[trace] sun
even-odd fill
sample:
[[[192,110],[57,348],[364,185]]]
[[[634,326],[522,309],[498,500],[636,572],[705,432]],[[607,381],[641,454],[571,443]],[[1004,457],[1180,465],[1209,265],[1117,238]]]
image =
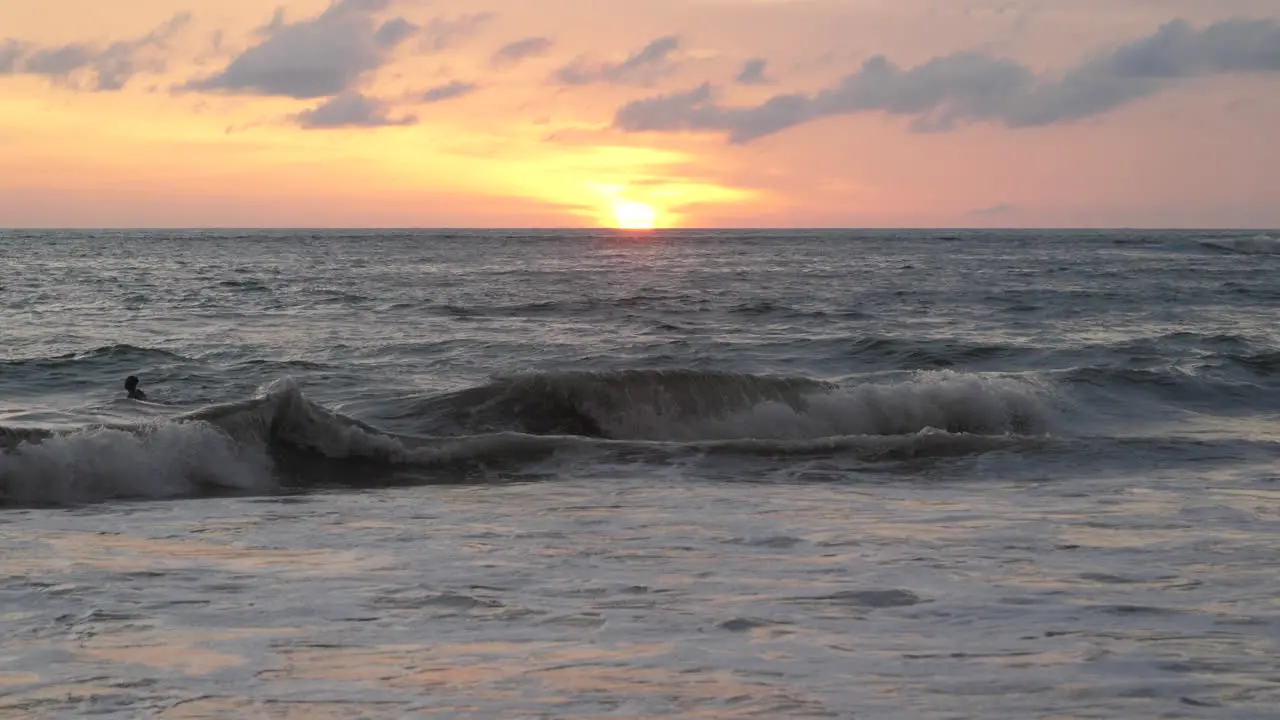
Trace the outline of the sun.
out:
[[[643,203],[632,201],[620,200],[613,205],[613,213],[617,229],[636,230],[649,230],[654,229],[657,218],[657,213],[653,207]]]

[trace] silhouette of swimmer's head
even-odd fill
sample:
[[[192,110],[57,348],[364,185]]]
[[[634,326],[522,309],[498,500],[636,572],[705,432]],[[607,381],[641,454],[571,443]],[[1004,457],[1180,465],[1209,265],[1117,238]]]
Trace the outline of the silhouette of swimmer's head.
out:
[[[137,376],[129,376],[125,382],[125,388],[129,399],[138,400],[146,400],[147,398],[145,393],[137,388],[139,382]]]

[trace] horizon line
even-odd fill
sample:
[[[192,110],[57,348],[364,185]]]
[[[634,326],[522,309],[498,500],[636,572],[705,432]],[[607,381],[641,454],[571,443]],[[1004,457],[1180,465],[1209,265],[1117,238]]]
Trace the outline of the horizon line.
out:
[[[1097,226],[890,226],[765,226],[678,227],[642,229],[572,226],[563,227],[545,226],[392,226],[366,225],[300,226],[278,225],[249,226],[142,226],[85,225],[77,226],[0,226],[0,233],[19,232],[77,232],[114,231],[137,232],[290,231],[324,232],[347,231],[462,232],[605,232],[633,235],[685,232],[784,231],[796,232],[817,231],[883,232],[888,231],[939,232],[1007,231],[1011,232],[1044,231],[1078,232],[1083,231],[1135,231],[1168,232],[1221,231],[1254,232],[1277,232],[1280,227],[1226,226],[1152,226],[1135,225]]]

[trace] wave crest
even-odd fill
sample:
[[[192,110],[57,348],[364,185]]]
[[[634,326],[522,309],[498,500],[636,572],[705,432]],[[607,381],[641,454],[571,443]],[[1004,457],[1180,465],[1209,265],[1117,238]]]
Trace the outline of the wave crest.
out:
[[[450,419],[463,432],[511,430],[539,434],[574,434],[625,440],[691,441],[745,439],[809,439],[848,435],[905,435],[932,428],[957,433],[993,434],[1042,432],[1055,414],[1053,388],[1032,379],[947,372],[924,372],[897,382],[870,382],[849,386],[805,378],[690,371],[634,370],[629,371],[534,374],[499,379],[491,384],[416,404],[410,412],[426,425],[419,428],[440,432],[440,420]]]
[[[685,441],[750,439],[801,440],[849,436],[906,436],[933,430],[954,434],[989,435],[1044,433],[1055,415],[1052,388],[1027,379],[938,372],[924,373],[906,381],[861,384],[825,392],[804,394],[795,401],[788,399],[767,400],[746,408],[716,416],[670,417],[657,412],[633,412],[607,423],[616,435],[624,438]]]
[[[276,487],[268,457],[260,446],[240,444],[207,423],[166,423],[127,430],[101,427],[69,433],[29,437],[0,454],[0,504],[64,504],[133,497],[164,498],[228,491],[266,492]]]

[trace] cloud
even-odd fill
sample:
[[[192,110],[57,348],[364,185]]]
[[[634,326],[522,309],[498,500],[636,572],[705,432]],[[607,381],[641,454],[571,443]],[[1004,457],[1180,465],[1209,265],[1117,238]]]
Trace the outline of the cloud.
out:
[[[567,85],[584,85],[596,83],[611,83],[644,82],[655,72],[662,70],[669,62],[671,55],[679,49],[680,41],[677,36],[664,36],[654,40],[619,63],[608,63],[590,64],[580,58],[556,71],[555,78],[560,82]]]
[[[717,129],[724,111],[708,103],[713,98],[713,89],[709,82],[689,91],[662,95],[630,103],[619,110],[614,123],[617,127],[634,132],[652,130],[665,131],[681,129],[692,129],[696,130]]]
[[[374,34],[374,41],[378,46],[389,50],[394,48],[406,40],[418,31],[418,27],[398,16],[382,24]]]
[[[544,55],[551,49],[553,42],[549,37],[529,37],[506,44],[495,52],[491,59],[491,64],[495,67],[508,67],[519,63],[527,59]]]
[[[764,74],[768,63],[764,58],[753,58],[744,63],[741,70],[735,79],[735,82],[745,85],[754,85],[763,84],[768,81]]]
[[[172,37],[191,21],[190,13],[180,13],[141,37],[130,40],[118,41],[102,47],[87,43],[73,43],[59,46],[41,47],[13,40],[0,43],[0,74],[14,74],[19,73],[44,76],[55,80],[70,81],[73,75],[83,72],[90,76],[86,89],[97,91],[117,91],[123,89],[134,76],[145,71],[161,71],[165,66],[163,53]]]
[[[990,207],[974,209],[965,214],[972,217],[987,217],[1011,214],[1017,212],[1020,208],[1014,204],[1006,203],[1000,203]]]
[[[450,19],[433,19],[424,30],[421,47],[424,51],[436,53],[445,51],[460,42],[474,35],[493,18],[493,14],[486,12],[465,15]]]
[[[20,69],[20,61],[30,50],[30,45],[9,38],[0,44],[0,75],[8,75],[17,73]]]
[[[88,66],[93,57],[93,51],[89,46],[81,44],[71,44],[58,47],[39,50],[27,56],[23,64],[23,68],[27,73],[58,77],[64,77],[80,68]]]
[[[418,98],[422,103],[435,103],[457,98],[473,93],[480,88],[477,84],[458,81],[455,81],[431,88],[420,94]]]
[[[976,52],[963,52],[937,57],[913,68],[903,69],[884,56],[874,56],[834,86],[813,94],[778,95],[757,106],[725,106],[714,102],[714,91],[707,85],[688,92],[636,101],[618,109],[614,127],[633,132],[713,131],[726,133],[732,143],[745,143],[820,118],[878,111],[912,118],[911,128],[920,132],[948,131],[973,122],[995,122],[1015,129],[1076,121],[1104,114],[1124,105],[1160,92],[1183,80],[1202,76],[1237,73],[1280,73],[1280,21],[1236,19],[1216,23],[1198,31],[1182,19],[1168,23],[1151,35],[1100,54],[1058,76],[1042,75],[1015,61]]]
[[[376,16],[390,6],[390,0],[334,0],[321,15],[291,23],[286,22],[282,11],[277,11],[271,23],[258,32],[264,39],[235,58],[219,73],[189,82],[185,89],[281,96],[306,99],[338,95],[354,88],[365,74],[375,71],[388,61],[393,50],[419,30],[400,16],[378,24]]]
[[[357,92],[347,92],[332,98],[312,109],[300,113],[293,117],[303,129],[365,128],[409,125],[417,123],[416,116],[411,115],[395,118],[390,117],[390,107],[385,101],[365,96]]]

